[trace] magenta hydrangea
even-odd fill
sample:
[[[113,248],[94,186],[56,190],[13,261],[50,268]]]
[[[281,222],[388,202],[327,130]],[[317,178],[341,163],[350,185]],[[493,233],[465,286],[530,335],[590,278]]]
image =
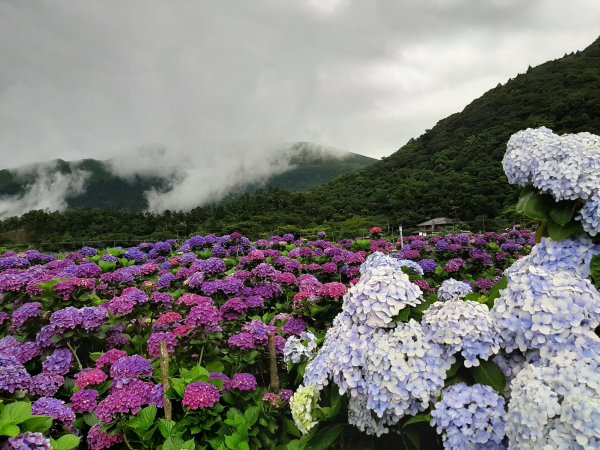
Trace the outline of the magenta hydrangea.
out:
[[[255,377],[251,374],[247,373],[240,373],[235,375],[234,375],[232,379],[226,383],[226,389],[229,390],[235,389],[241,391],[252,391],[256,390],[257,386],[257,382]]]
[[[100,450],[107,449],[116,445],[123,442],[124,438],[123,434],[115,434],[113,435],[105,433],[100,425],[96,424],[90,428],[87,437],[87,443],[90,450]]]
[[[75,375],[75,383],[78,388],[83,389],[89,386],[102,384],[104,382],[108,379],[107,375],[101,370],[97,368],[86,368]]]
[[[219,389],[215,386],[211,384],[202,382],[196,382],[188,385],[185,392],[182,405],[191,410],[210,408],[216,405],[220,399]]]
[[[148,353],[152,356],[156,358],[160,357],[160,346],[162,342],[165,342],[168,355],[169,354],[173,354],[178,342],[177,337],[174,333],[170,332],[158,332],[150,335],[147,343],[148,347]]]

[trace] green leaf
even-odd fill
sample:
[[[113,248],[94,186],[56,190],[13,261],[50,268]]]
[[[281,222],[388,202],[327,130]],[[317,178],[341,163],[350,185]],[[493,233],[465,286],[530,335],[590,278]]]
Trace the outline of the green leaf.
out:
[[[181,445],[180,450],[195,450],[196,446],[195,445],[195,440],[193,439],[189,439],[191,440],[186,441]]]
[[[149,406],[140,410],[137,415],[129,420],[128,425],[136,431],[139,436],[145,433],[153,424],[155,420],[157,413],[157,406]]]
[[[4,425],[0,425],[0,436],[3,436],[14,437],[20,434],[20,430],[18,426],[11,424],[2,424]]]
[[[329,448],[338,438],[342,432],[346,425],[341,423],[338,423],[318,430],[308,441],[305,446],[305,450],[325,450]]]
[[[501,293],[500,291],[508,287],[508,281],[506,276],[504,276],[493,286],[488,295],[488,299],[486,303],[489,308],[492,308],[496,299],[500,297]]]
[[[210,372],[223,372],[224,368],[224,364],[219,361],[215,361],[206,365],[206,370]]]
[[[103,354],[103,352],[90,352],[89,355],[90,359],[94,362],[98,360]]]
[[[225,437],[225,443],[229,449],[235,450],[241,442],[242,441],[242,437],[237,433],[233,433],[232,435],[226,436]]]
[[[559,241],[571,238],[583,233],[584,231],[581,222],[577,221],[571,221],[566,226],[562,226],[554,222],[549,222],[547,230],[550,238],[556,241]]]
[[[526,215],[526,216],[535,220],[546,221],[549,219],[549,213],[555,203],[551,195],[545,194],[541,194],[535,190],[529,190],[522,195],[519,199],[516,208],[517,212]]]
[[[186,384],[182,379],[178,378],[170,378],[172,389],[181,397],[183,397],[185,392],[186,386]]]
[[[472,368],[473,378],[479,383],[491,386],[493,388],[501,394],[503,394],[506,386],[506,378],[497,364],[492,361],[480,361],[480,365]]]
[[[76,436],[72,434],[62,435],[58,440],[51,440],[52,445],[54,450],[71,450],[76,448],[80,445],[81,438]]]
[[[19,424],[23,422],[32,417],[32,407],[31,403],[20,401],[8,405],[4,405],[0,414],[0,421],[9,424]]]
[[[163,450],[180,450],[182,445],[184,444],[184,440],[179,437],[168,437],[163,444]]]
[[[32,417],[23,422],[19,427],[24,431],[43,433],[51,428],[53,421],[51,417],[45,416],[32,416]]]
[[[555,204],[555,205],[550,211],[549,215],[551,219],[559,225],[563,226],[567,224],[573,219],[575,212],[575,208],[577,204],[575,201],[565,200],[567,201],[561,201]]]
[[[426,423],[428,426],[430,423],[432,418],[430,414],[419,414],[412,417],[404,423],[403,428],[405,428],[411,425],[418,424]]]
[[[593,256],[590,264],[591,276],[595,286],[600,289],[600,255],[596,255],[594,256]]]
[[[159,431],[164,438],[167,438],[172,436],[173,434],[173,430],[176,424],[175,422],[171,420],[159,419],[159,426],[158,424]]]
[[[403,322],[407,322],[409,318],[411,312],[411,308],[407,307],[403,308],[398,314],[395,319],[398,321]]]
[[[85,414],[83,415],[83,419],[86,424],[91,427],[97,424],[99,421],[95,414],[91,413],[92,414]]]
[[[248,428],[251,428],[257,421],[259,417],[260,413],[260,408],[256,406],[253,406],[249,408],[244,412],[244,420],[246,423]]]

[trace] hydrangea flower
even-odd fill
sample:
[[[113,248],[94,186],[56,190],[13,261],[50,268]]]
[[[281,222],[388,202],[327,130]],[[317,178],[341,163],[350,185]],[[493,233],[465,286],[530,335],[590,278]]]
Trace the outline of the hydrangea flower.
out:
[[[75,414],[71,408],[65,405],[64,401],[58,399],[46,397],[42,397],[35,401],[32,406],[32,414],[37,415],[48,416],[55,420],[62,422],[70,429],[76,419]]]
[[[113,379],[117,387],[120,387],[126,384],[132,380],[134,380],[146,377],[151,377],[153,373],[153,369],[150,361],[139,355],[135,355],[131,356],[126,356],[119,359],[113,364],[110,370],[110,375]]]
[[[467,386],[463,382],[446,388],[442,393],[442,400],[436,403],[431,413],[432,418],[431,425],[437,427],[437,432],[442,434],[445,450],[457,450],[487,448],[501,448],[501,444],[505,434],[504,430],[505,400],[495,391],[491,387],[479,384]],[[487,445],[496,447],[483,447]]]
[[[422,292],[419,287],[409,281],[409,277],[403,273],[394,259],[378,253],[375,258],[370,258],[364,263],[360,281],[349,289],[348,293],[344,300],[343,309],[351,316],[355,322],[373,327],[387,327],[401,310],[408,306],[415,306],[423,301]]]
[[[103,423],[110,423],[120,414],[137,414],[145,405],[153,405],[159,407],[163,407],[163,385],[134,379],[125,384],[114,389],[105,399],[101,401],[96,409],[96,415]]]
[[[53,448],[49,439],[48,439],[41,433],[27,431],[13,438],[9,438],[7,444],[1,448],[5,450],[52,450]]]
[[[38,317],[42,308],[42,304],[38,302],[30,302],[32,303],[27,303],[18,308],[12,315],[11,320],[13,327],[20,328],[26,323],[29,319]]]
[[[127,353],[124,351],[116,349],[111,349],[106,352],[102,355],[96,361],[96,368],[103,369],[107,367],[111,367],[118,361],[122,358],[127,357]]]
[[[75,375],[75,385],[81,389],[84,389],[89,386],[93,385],[97,385],[101,384],[106,381],[108,377],[102,370],[95,368],[86,368],[81,371]]]
[[[549,448],[600,448],[600,433],[599,429],[600,419],[600,358],[586,358],[575,352],[565,350],[548,359],[542,359],[535,363],[527,365],[516,375],[511,387],[511,400],[508,407],[506,431],[510,444],[510,448],[526,449]]]
[[[101,450],[109,448],[115,445],[123,442],[124,438],[123,434],[115,434],[113,435],[105,433],[100,425],[96,424],[90,428],[87,437],[87,443],[90,449],[91,450]]]
[[[438,299],[441,301],[446,301],[462,299],[472,292],[472,289],[470,285],[462,281],[459,281],[452,278],[443,281],[441,285],[438,290]]]
[[[319,391],[316,386],[306,386],[300,385],[290,400],[290,405],[292,416],[297,427],[301,432],[303,434],[307,434],[317,423],[314,416],[314,410],[318,407]]]
[[[425,313],[422,320],[424,333],[430,341],[446,346],[451,353],[460,352],[465,359],[464,363],[465,367],[479,366],[479,358],[486,359],[499,351],[500,337],[487,306],[473,301],[453,300],[444,302],[435,302]]]
[[[301,332],[300,337],[294,336],[290,336],[286,341],[283,353],[284,353],[284,362],[298,364],[304,359],[312,359],[313,353],[317,346],[316,341],[316,336],[310,332]]]
[[[31,377],[28,388],[29,395],[42,396],[54,396],[65,382],[65,378],[61,375],[44,373],[42,373]]]
[[[548,270],[532,263],[532,259],[527,257],[518,261],[506,271],[509,286],[501,292],[501,296],[497,298],[491,311],[502,339],[502,346],[509,352],[517,348],[523,352],[529,349],[535,349],[550,343],[558,344],[568,339],[571,334],[592,330],[600,324],[600,295],[589,280],[583,278],[575,272],[562,270]]]
[[[71,351],[67,349],[57,349],[50,355],[46,359],[42,364],[43,372],[59,375],[66,375],[70,370],[72,363],[73,355]]]
[[[99,395],[98,391],[94,390],[81,390],[73,395],[71,398],[71,403],[73,411],[77,413],[89,413],[93,412],[97,405],[97,402]]]
[[[247,373],[240,373],[233,376],[233,378],[225,383],[225,389],[230,390],[235,389],[241,391],[252,391],[256,390],[257,386],[257,382],[255,377],[251,374]]]
[[[512,135],[508,142],[502,166],[510,183],[523,186],[531,185],[543,192],[551,194],[556,201],[580,199],[586,202],[578,219],[581,220],[584,229],[594,237],[600,230],[600,221],[597,214],[589,213],[598,208],[598,186],[600,186],[600,137],[589,133],[566,134],[562,136],[556,135],[545,126],[535,129],[527,129]]]
[[[24,366],[15,356],[4,353],[0,353],[0,391],[6,391],[12,394],[16,391],[26,389],[29,385],[31,377]]]
[[[211,408],[219,402],[220,396],[218,388],[212,384],[201,382],[196,382],[188,385],[186,389],[182,403],[185,407],[191,410],[196,410],[200,409]]]
[[[151,334],[149,338],[147,343],[148,347],[148,353],[152,356],[156,358],[160,357],[160,344],[165,341],[168,354],[173,354],[178,343],[177,336],[171,332],[160,332]]]

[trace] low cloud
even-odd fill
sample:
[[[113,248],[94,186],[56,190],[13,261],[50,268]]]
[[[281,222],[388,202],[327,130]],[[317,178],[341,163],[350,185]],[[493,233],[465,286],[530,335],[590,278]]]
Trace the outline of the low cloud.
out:
[[[90,175],[87,171],[76,169],[69,173],[62,173],[57,170],[56,163],[38,164],[20,168],[14,171],[19,180],[24,183],[24,192],[13,196],[0,196],[0,219],[15,216],[21,215],[30,210],[62,211],[67,208],[67,200],[84,192],[86,182]],[[27,179],[35,181],[27,184]]]

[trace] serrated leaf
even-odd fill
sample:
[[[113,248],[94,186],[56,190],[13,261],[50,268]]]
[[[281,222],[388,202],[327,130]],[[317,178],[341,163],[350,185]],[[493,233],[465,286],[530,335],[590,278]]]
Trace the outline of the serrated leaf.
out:
[[[600,255],[594,255],[592,258],[590,265],[591,277],[593,281],[595,286],[600,289]]]
[[[0,420],[5,423],[10,424],[19,424],[23,422],[32,417],[32,407],[31,403],[20,401],[3,406],[0,415]]]
[[[80,445],[81,438],[72,434],[62,435],[58,440],[53,440],[52,445],[54,450],[71,450],[76,448]]]
[[[319,430],[309,439],[304,448],[306,450],[324,450],[329,449],[332,444],[336,441],[342,432],[346,424],[337,423],[339,424],[332,425]]]
[[[184,444],[184,440],[179,437],[168,437],[163,444],[163,450],[180,450],[182,445]]]
[[[554,200],[549,194],[540,194],[538,191],[530,190],[521,195],[518,201],[516,208],[517,212],[525,215],[528,217],[536,220],[545,221],[549,219],[549,213],[554,205]]]
[[[173,431],[176,424],[177,423],[171,420],[169,421],[165,419],[159,419],[159,426],[158,424],[159,431],[164,438],[167,438],[173,435]]]
[[[258,420],[260,413],[260,408],[256,406],[252,406],[244,411],[244,421],[245,421],[248,428],[251,428]]]
[[[549,213],[550,218],[559,225],[563,226],[569,223],[573,219],[575,212],[576,202],[567,200],[556,203]]]
[[[0,436],[3,436],[14,437],[20,434],[20,430],[18,426],[13,424],[2,424],[4,425],[0,425]]]
[[[140,436],[144,433],[151,427],[155,420],[157,413],[157,406],[149,406],[140,410],[137,415],[129,420],[128,425],[136,431]]]
[[[548,223],[547,231],[550,238],[556,241],[560,241],[574,237],[584,232],[581,222],[577,221],[572,221],[566,225],[562,226],[557,223],[553,222]]]
[[[224,368],[224,364],[219,361],[215,361],[206,365],[206,369],[210,372],[223,372]]]
[[[185,393],[186,385],[186,384],[182,379],[178,378],[170,378],[172,389],[181,397],[183,397]]]
[[[497,364],[492,361],[480,361],[480,365],[472,368],[472,373],[474,378],[478,383],[490,386],[503,395],[506,385],[506,378]]]
[[[181,446],[181,450],[195,450],[196,446],[195,445],[195,441],[194,439],[190,439],[190,440],[184,442]]]
[[[53,421],[51,417],[45,416],[32,416],[32,417],[23,422],[19,427],[24,431],[43,433],[52,427]]]

